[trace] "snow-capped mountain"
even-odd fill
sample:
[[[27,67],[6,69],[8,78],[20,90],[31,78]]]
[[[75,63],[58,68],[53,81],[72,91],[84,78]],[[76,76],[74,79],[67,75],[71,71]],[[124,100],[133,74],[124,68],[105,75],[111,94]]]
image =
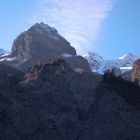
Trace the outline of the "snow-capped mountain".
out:
[[[93,52],[90,52],[85,55],[84,56],[88,61],[92,71],[95,72],[102,74],[106,71],[108,70],[112,70],[114,67],[118,72],[123,73],[132,69],[132,66],[135,61],[139,58],[140,58],[140,57],[134,55],[130,53],[124,55],[124,56],[117,58],[119,59],[106,60],[104,59],[99,55]]]
[[[98,69],[98,72],[101,67],[103,61],[104,61],[102,57],[96,53],[94,52],[89,52],[86,54],[82,56],[87,59],[89,63],[90,67],[93,72],[97,72],[97,71]]]
[[[9,52],[4,50],[0,48],[0,62],[7,60],[7,61],[11,61],[9,57],[10,53]]]

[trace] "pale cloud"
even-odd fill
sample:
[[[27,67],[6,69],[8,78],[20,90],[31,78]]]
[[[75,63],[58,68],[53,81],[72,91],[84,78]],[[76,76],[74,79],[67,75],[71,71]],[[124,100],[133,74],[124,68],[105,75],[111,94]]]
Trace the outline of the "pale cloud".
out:
[[[55,27],[61,35],[63,35],[71,44],[71,45],[75,47],[78,53],[82,54],[93,49],[94,48],[94,44],[101,29],[103,21],[107,16],[109,11],[112,9],[115,2],[115,0],[37,0],[36,2],[36,6],[35,10],[33,10],[31,15],[29,17],[31,23],[40,22],[42,21],[50,25]]]

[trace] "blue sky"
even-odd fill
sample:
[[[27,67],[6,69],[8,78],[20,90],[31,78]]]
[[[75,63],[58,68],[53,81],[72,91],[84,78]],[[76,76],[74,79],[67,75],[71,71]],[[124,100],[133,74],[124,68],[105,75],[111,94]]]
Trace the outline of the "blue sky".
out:
[[[31,5],[33,1],[29,0],[29,2],[24,2],[24,0],[7,0],[3,0],[5,1],[0,1],[0,20],[1,18],[0,25],[0,48],[2,48],[6,50],[10,50],[12,45],[13,40],[14,40],[19,33],[23,31],[28,27],[28,23],[25,22],[24,18],[24,14],[29,10]]]
[[[94,51],[98,53],[107,59],[114,58],[118,57],[130,52],[140,56],[140,41],[139,37],[140,31],[140,7],[139,9],[140,1],[138,0],[133,1],[123,0],[106,0],[70,0],[27,0],[11,0],[5,0],[0,2],[0,20],[1,18],[0,27],[0,47],[6,50],[10,50],[12,45],[13,41],[20,32],[27,30],[30,26],[36,22],[40,22],[42,21],[50,25],[55,27],[76,49],[79,54],[83,54],[89,51]]]
[[[139,5],[140,7],[140,1],[138,0],[133,1],[129,0],[121,0],[116,3],[116,5],[114,5],[113,9],[109,14],[107,19],[105,20],[104,21],[102,28],[102,29],[98,38],[96,41],[96,46],[98,46],[94,49],[101,54],[103,54],[105,58],[115,58],[129,52],[138,55],[140,55],[140,13],[139,15],[140,11]]]

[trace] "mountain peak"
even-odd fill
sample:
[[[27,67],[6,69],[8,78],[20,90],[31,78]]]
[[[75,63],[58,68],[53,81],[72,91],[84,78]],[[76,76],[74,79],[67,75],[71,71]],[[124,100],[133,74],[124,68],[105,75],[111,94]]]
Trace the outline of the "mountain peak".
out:
[[[34,25],[38,25],[45,28],[48,27],[49,27],[49,25],[44,23],[45,22],[39,22],[41,23],[37,23]]]
[[[42,22],[41,23],[37,23],[32,26],[31,27],[28,31],[34,31],[34,30],[40,33],[40,34],[44,34],[45,32],[49,33],[58,34],[57,30],[53,27],[50,27],[49,25]]]
[[[32,26],[26,31],[18,36],[15,40],[12,47],[12,57],[19,57],[23,60],[26,59],[26,60],[31,58],[32,59],[35,61],[36,59],[40,58],[40,60],[42,60],[57,57],[64,53],[75,55],[76,53],[75,49],[71,46],[69,42],[63,38],[60,34],[58,34],[57,30],[52,27],[49,26],[49,25],[42,22],[41,23],[37,23]]]
[[[36,23],[30,28],[37,28],[50,29],[51,27],[49,25],[42,22],[40,23]]]
[[[121,57],[118,58],[120,59],[124,59],[130,58],[134,57],[132,58],[137,57],[131,53],[128,53],[126,54]]]
[[[94,52],[89,52],[86,54],[82,56],[86,58],[91,58],[93,61],[93,59],[96,60],[102,60],[104,58],[98,54]]]

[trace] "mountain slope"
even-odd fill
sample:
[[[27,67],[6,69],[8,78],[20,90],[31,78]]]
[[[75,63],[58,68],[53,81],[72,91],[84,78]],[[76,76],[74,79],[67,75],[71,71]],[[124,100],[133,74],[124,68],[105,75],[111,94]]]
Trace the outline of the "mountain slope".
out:
[[[96,75],[90,72],[80,71],[74,71],[67,62],[61,59],[52,59],[45,62],[39,62],[30,67],[26,74],[10,66],[0,64],[0,86],[4,88],[0,88],[0,139],[15,140],[45,140],[47,137],[47,140],[93,140],[125,140],[129,139],[138,140],[140,137],[139,128],[140,130],[140,93],[140,87],[134,83],[126,81],[120,78],[115,77],[112,73],[106,73],[103,78],[99,75]]]
[[[73,140],[78,138],[87,128],[89,121],[93,116],[94,112],[94,100],[95,90],[97,86],[101,79],[101,77],[88,72],[77,72],[72,69],[64,60],[58,59],[54,59],[43,63],[45,62],[39,62],[33,65],[26,74],[25,76],[18,70],[9,66],[4,67],[4,65],[0,64],[1,73],[0,74],[0,85],[4,88],[0,88],[0,139],[15,140],[54,140]]]

